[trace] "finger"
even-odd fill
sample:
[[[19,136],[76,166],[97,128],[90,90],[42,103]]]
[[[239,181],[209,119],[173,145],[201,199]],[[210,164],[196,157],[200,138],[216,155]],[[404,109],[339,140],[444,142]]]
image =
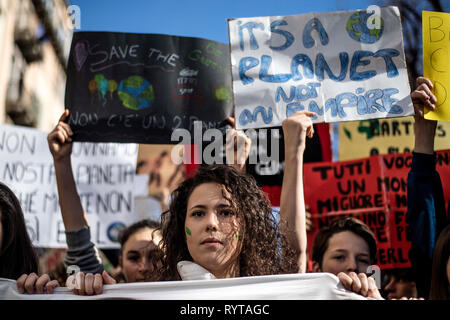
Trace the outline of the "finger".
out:
[[[343,285],[345,289],[350,290],[351,290],[353,280],[350,276],[343,272],[341,272],[337,275],[340,281]]]
[[[307,135],[309,138],[313,138],[314,132],[314,130],[312,122],[310,123],[312,124],[308,124],[307,131]]]
[[[305,115],[309,117],[311,117],[315,115],[315,113],[310,111],[302,110],[304,111],[298,111],[292,114],[290,117],[295,118],[293,117],[297,117],[301,115]]]
[[[106,271],[103,271],[102,276],[104,283],[105,284],[116,284],[116,280],[109,275]]]
[[[433,88],[433,84],[432,84],[431,80],[430,80],[427,78],[421,76],[416,79],[416,82],[419,87],[421,84],[425,84],[430,88],[432,89]]]
[[[235,128],[235,121],[234,117],[227,117],[227,119],[226,119],[229,124],[234,128]]]
[[[63,131],[58,130],[58,131],[55,132],[55,140],[61,144],[65,144],[66,142],[66,136],[65,136]]]
[[[49,282],[45,285],[45,286],[47,294],[52,294],[54,293],[54,289],[57,287],[59,287],[59,284],[57,280],[53,280]]]
[[[368,294],[368,289],[369,291],[368,283],[368,279],[366,274],[362,273],[358,274],[358,276],[361,283],[361,290],[360,292],[365,298]]]
[[[85,291],[86,295],[90,296],[90,295],[94,294],[94,287],[93,289],[94,281],[94,275],[91,273],[87,273],[85,277]]]
[[[62,122],[61,121],[58,125],[62,127],[62,129],[66,131],[68,135],[68,136],[72,136],[73,134],[73,132],[69,124]]]
[[[352,283],[351,290],[357,293],[360,293],[361,289],[361,282],[358,277],[356,273],[354,272],[350,272],[349,275],[352,280],[353,280]]]
[[[30,294],[33,294],[34,292],[36,280],[38,279],[38,277],[35,273],[31,273],[26,280],[25,283],[24,288],[25,286],[25,291]]]
[[[424,104],[424,106],[431,110],[434,110],[435,109],[435,105],[433,103],[432,104],[430,100],[426,100]]]
[[[61,132],[64,136],[66,141],[68,139],[70,135],[69,136],[69,132],[62,124],[58,124],[57,128],[58,132]]]
[[[25,293],[25,289],[24,288],[25,282],[28,276],[27,274],[23,274],[17,279],[16,283],[17,289],[20,294],[24,294]]]
[[[423,91],[427,93],[427,95],[431,96],[432,92],[430,87],[429,86],[425,84],[422,84],[418,86],[414,91]]]
[[[437,102],[436,98],[432,92],[431,91],[430,87],[425,84],[421,84],[421,85],[417,87],[415,91],[422,91],[426,92],[426,93],[429,97],[429,98],[433,104]]]
[[[375,281],[373,278],[370,277],[366,280],[368,280],[368,289],[369,287],[368,293],[368,297],[379,299],[381,299],[382,298]]]
[[[78,272],[76,275],[76,282],[79,296],[80,295],[85,295],[85,276],[83,272]]]
[[[103,284],[103,279],[101,274],[95,274],[93,287],[95,295],[103,293],[102,292]]]
[[[60,122],[64,122],[69,115],[69,110],[67,109],[65,109],[63,113],[60,117],[58,121],[58,122],[62,121]]]
[[[425,91],[421,90],[416,90],[411,93],[411,97],[413,101],[413,102],[418,103],[423,103],[429,99],[430,98],[428,94]]]
[[[45,274],[38,278],[38,279],[35,284],[37,293],[42,294],[44,294],[44,288],[45,284],[49,282],[50,280],[50,276],[49,278],[48,274]]]

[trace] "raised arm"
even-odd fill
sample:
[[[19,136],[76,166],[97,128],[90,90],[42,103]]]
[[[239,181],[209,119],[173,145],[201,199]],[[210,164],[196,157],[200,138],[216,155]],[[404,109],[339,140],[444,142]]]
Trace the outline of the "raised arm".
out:
[[[47,138],[50,150],[53,157],[60,205],[64,226],[66,232],[77,231],[89,225],[86,216],[82,207],[80,198],[77,191],[72,169],[71,159],[72,147],[72,141],[71,137],[73,133],[69,125],[63,121],[69,116],[69,111],[66,109],[60,118],[58,123],[54,129],[49,134]]]
[[[305,148],[307,136],[311,138],[314,133],[313,125],[311,119],[314,113],[305,111],[295,113],[283,121],[282,125],[284,134],[285,148],[285,165],[281,195],[280,204],[280,216],[282,231],[286,236],[289,244],[298,254],[298,273],[304,273],[307,271],[307,241],[306,226],[305,205],[303,187],[303,156]]]
[[[64,262],[67,268],[70,265],[77,265],[82,272],[99,273],[103,272],[103,266],[97,250],[90,239],[91,236],[87,218],[82,206],[81,201],[76,186],[72,170],[71,158],[72,148],[72,131],[69,125],[63,121],[69,116],[69,111],[65,110],[56,126],[49,134],[47,138],[50,151],[53,157],[59,198],[59,202],[66,233],[66,240],[68,248]]]
[[[408,174],[407,183],[407,203],[408,207],[407,220],[411,229],[411,247],[409,254],[419,296],[427,298],[430,290],[432,254],[438,234],[445,225],[446,221],[445,203],[440,175],[436,170],[436,155],[434,151],[434,141],[437,121],[424,119],[424,108],[434,111],[437,100],[432,92],[433,86],[430,80],[421,76],[417,80],[417,88],[411,94],[415,110],[414,120],[415,142],[411,168]]]
[[[226,139],[226,161],[232,160],[232,163],[226,163],[241,172],[246,172],[246,162],[249,156],[251,147],[251,139],[241,130],[235,130],[235,119],[232,117],[228,117],[227,121],[233,128],[227,132]]]

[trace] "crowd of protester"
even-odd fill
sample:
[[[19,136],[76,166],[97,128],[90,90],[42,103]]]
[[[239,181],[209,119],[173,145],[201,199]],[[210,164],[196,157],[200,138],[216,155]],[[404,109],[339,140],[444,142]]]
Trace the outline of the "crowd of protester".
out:
[[[314,129],[311,118],[315,114],[305,111],[297,112],[284,120],[282,125],[285,139],[285,167],[282,189],[279,221],[275,218],[270,201],[251,175],[247,174],[243,165],[249,153],[249,139],[240,131],[232,129],[237,145],[244,146],[245,159],[238,165],[201,165],[193,176],[186,179],[172,192],[168,210],[161,213],[161,221],[142,220],[122,230],[119,239],[121,247],[119,251],[118,273],[110,275],[105,271],[98,251],[91,239],[90,228],[75,185],[70,157],[72,150],[71,128],[65,121],[69,114],[66,109],[53,131],[48,134],[48,144],[53,157],[62,217],[65,229],[67,246],[64,267],[78,266],[80,272],[61,279],[50,273],[39,274],[38,259],[27,232],[23,214],[18,199],[6,185],[0,183],[0,277],[17,280],[17,290],[22,294],[53,293],[55,288],[64,285],[73,289],[73,294],[84,295],[101,294],[104,285],[119,283],[224,278],[311,272],[327,272],[336,275],[346,289],[370,298],[403,299],[449,299],[450,277],[450,229],[444,201],[442,184],[436,168],[436,154],[434,148],[436,121],[424,119],[424,109],[434,110],[437,102],[431,81],[419,76],[416,89],[411,93],[415,114],[415,144],[407,182],[408,212],[407,218],[411,229],[411,249],[409,253],[411,268],[386,271],[383,287],[379,291],[373,278],[367,275],[368,266],[376,264],[377,243],[374,235],[368,226],[357,218],[341,217],[318,231],[313,243],[307,244],[307,216],[303,194],[303,157],[307,138],[313,137]],[[312,247],[312,269],[307,269],[307,246]]]

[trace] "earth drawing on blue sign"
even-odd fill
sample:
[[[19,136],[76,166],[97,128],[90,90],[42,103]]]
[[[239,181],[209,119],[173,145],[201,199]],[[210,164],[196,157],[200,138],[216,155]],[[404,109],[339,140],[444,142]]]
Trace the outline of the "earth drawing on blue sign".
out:
[[[368,24],[368,20],[375,12],[368,13],[367,11],[358,11],[350,16],[347,22],[346,29],[350,37],[355,40],[359,42],[365,43],[372,44],[376,42],[381,38],[384,28],[384,20],[380,17],[372,17],[380,20],[378,25],[372,24],[375,27],[373,29],[369,29]]]

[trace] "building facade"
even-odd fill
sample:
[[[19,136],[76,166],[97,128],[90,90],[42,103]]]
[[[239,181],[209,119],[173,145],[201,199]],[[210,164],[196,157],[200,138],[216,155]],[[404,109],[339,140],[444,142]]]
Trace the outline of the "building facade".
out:
[[[0,123],[5,123],[33,127],[48,132],[53,128],[64,109],[64,99],[66,76],[66,66],[69,53],[73,27],[68,12],[68,3],[63,0],[0,0]]]

